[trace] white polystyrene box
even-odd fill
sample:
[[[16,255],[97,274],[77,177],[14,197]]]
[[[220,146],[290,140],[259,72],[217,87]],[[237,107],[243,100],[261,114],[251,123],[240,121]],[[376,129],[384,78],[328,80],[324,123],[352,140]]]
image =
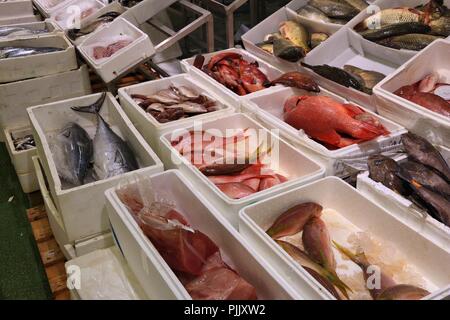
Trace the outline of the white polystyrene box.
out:
[[[0,19],[3,18],[11,18],[27,16],[33,15],[33,8],[31,0],[9,0],[11,1],[1,2],[0,5]]]
[[[127,20],[136,26],[140,26],[171,5],[177,1],[175,0],[168,0],[164,1],[158,0],[143,0],[136,4],[132,7],[127,9],[126,13],[124,13],[123,18]]]
[[[78,123],[90,134],[91,138],[95,135],[97,121],[95,115],[79,113],[69,109],[74,106],[83,106],[91,104],[98,100],[101,94],[95,94],[34,107],[27,109],[31,121],[38,154],[48,181],[51,194],[57,209],[63,220],[68,239],[71,242],[97,234],[108,231],[109,225],[104,206],[103,192],[129,176],[159,172],[163,170],[162,164],[156,155],[135,128],[112,95],[108,93],[100,113],[105,120],[118,135],[127,142],[137,159],[140,169],[104,180],[89,183],[65,190],[58,174],[50,147],[52,140],[70,121]]]
[[[4,40],[8,40],[24,38],[38,38],[46,35],[53,34],[58,32],[62,32],[58,25],[56,25],[53,21],[49,20],[46,21],[38,22],[21,23],[9,25],[9,27],[23,27],[32,30],[48,30],[48,32],[34,35],[33,34],[29,35],[17,35],[2,37],[0,37],[0,39]]]
[[[167,168],[173,168],[178,169],[184,173],[188,178],[192,180],[196,187],[208,196],[209,201],[230,221],[233,226],[237,227],[238,221],[238,213],[241,208],[247,205],[266,198],[270,196],[323,177],[325,171],[323,167],[306,155],[300,150],[295,148],[277,136],[277,132],[271,132],[249,117],[244,114],[228,115],[216,120],[209,120],[202,123],[202,130],[218,130],[225,135],[227,130],[232,129],[252,129],[257,130],[260,139],[266,135],[268,143],[273,145],[272,151],[275,156],[269,159],[272,161],[267,165],[275,170],[274,171],[285,176],[290,180],[286,182],[244,198],[239,200],[233,199],[227,196],[192,164],[185,158],[178,153],[171,145],[171,141],[172,133],[168,133],[161,136],[161,158]],[[182,131],[188,131],[199,128],[194,125],[194,127],[185,127]],[[174,137],[178,136],[177,131],[174,131]]]
[[[62,51],[52,52],[13,58],[0,59],[0,83],[10,82],[32,78],[40,77],[63,72],[73,70],[78,67],[75,50],[71,43],[61,34],[55,34],[32,39],[0,40],[0,47],[14,46],[33,47],[57,47],[63,49]]]
[[[419,105],[402,98],[392,93],[404,86],[416,83],[428,75],[436,72],[441,77],[440,81],[450,83],[450,62],[449,58],[450,48],[450,44],[448,41],[438,40],[418,54],[377,85],[374,90],[378,112],[385,117],[401,124],[411,131],[419,135],[424,137],[433,143],[450,147],[450,120],[449,118],[429,110]]]
[[[264,258],[285,278],[289,278],[292,286],[301,294],[306,295],[311,299],[316,299],[316,295],[321,294],[326,299],[333,299],[317,282],[269,237],[265,232],[279,215],[295,205],[305,202],[314,202],[321,205],[325,211],[331,209],[334,213],[323,214],[321,218],[325,220],[331,239],[346,247],[350,246],[348,236],[360,232],[364,232],[383,241],[387,241],[403,254],[409,263],[415,266],[423,277],[424,282],[431,294],[423,299],[442,299],[450,294],[450,247],[442,247],[428,239],[436,236],[431,229],[427,235],[418,232],[411,226],[398,219],[396,215],[369,200],[360,192],[342,180],[335,177],[329,177],[267,199],[245,208],[240,213],[239,230],[257,252]],[[359,267],[352,263],[348,264],[340,258],[337,250],[333,247],[334,254],[337,262],[337,272],[347,273],[351,271],[360,272]],[[305,282],[314,284],[315,292],[308,291]]]
[[[222,98],[229,104],[238,109],[242,99],[251,97],[262,92],[272,92],[275,87],[267,88],[258,92],[252,93],[245,96],[240,96],[229,89],[209,76],[204,72],[193,66],[195,57],[190,57],[192,58],[182,60],[181,62],[183,70],[187,72],[191,76],[209,87],[209,90],[218,96]],[[243,49],[236,49],[234,48],[212,53],[204,54],[206,65],[213,56],[226,52],[236,52],[242,55],[244,59],[250,62],[258,61],[259,68],[267,77],[271,81],[281,76],[284,73],[270,64],[255,56]]]
[[[351,30],[346,27],[336,33],[304,59],[307,64],[314,65],[329,65],[335,67],[342,68],[348,64],[367,70],[376,71],[386,75],[389,75],[410,58],[410,56],[405,55],[400,51],[380,46],[363,38]],[[373,111],[375,110],[375,102],[373,96],[362,92],[352,88],[348,88],[317,74],[311,70],[304,68],[304,70],[310,73],[319,83],[323,87],[350,100],[354,101]]]
[[[350,163],[359,157],[367,157],[368,155],[389,149],[394,148],[400,144],[400,139],[402,134],[406,133],[405,129],[399,125],[374,113],[366,108],[360,107],[365,111],[369,113],[388,129],[391,133],[387,136],[381,136],[373,140],[349,146],[335,150],[330,150],[321,144],[315,141],[306,135],[303,130],[298,130],[284,121],[283,112],[284,105],[287,99],[295,95],[319,95],[328,96],[341,103],[353,103],[327,90],[322,88],[320,93],[313,93],[291,88],[280,88],[275,92],[270,94],[262,94],[244,101],[242,107],[244,112],[249,114],[268,128],[280,130],[280,135],[295,146],[300,148],[315,160],[320,162],[326,169],[328,175],[335,175],[343,177],[349,174],[347,163]]]
[[[239,234],[217,211],[206,199],[179,171],[171,170],[150,176],[153,189],[160,191],[172,201],[176,209],[186,217],[192,227],[199,230],[212,239],[220,249],[224,261],[238,272],[245,279],[255,286],[259,299],[302,299],[300,295],[293,295],[285,279],[280,278],[271,268],[254,253],[253,248],[249,247]],[[116,194],[116,188],[106,191],[108,213],[117,243],[129,265],[149,298],[153,299],[188,300],[192,298],[150,241],[145,235]],[[149,183],[145,179],[142,183]]]
[[[14,138],[19,138],[32,133],[31,127],[27,126],[23,127],[5,128],[3,131],[5,136],[6,146],[12,162],[17,174],[26,174],[34,171],[32,157],[36,155],[36,148],[25,150],[19,151],[15,149],[13,141]]]
[[[205,120],[213,118],[220,118],[227,114],[233,113],[235,109],[221,101],[221,99],[208,91],[206,87],[191,77],[187,74],[182,74],[174,76],[147,82],[119,89],[118,92],[121,104],[125,111],[136,127],[153,149],[158,152],[160,145],[159,139],[162,134],[173,131],[184,126],[192,124],[195,121]],[[150,96],[161,90],[167,89],[172,85],[176,87],[185,86],[194,89],[198,93],[206,96],[210,99],[216,101],[216,107],[218,110],[213,112],[199,115],[166,123],[160,123],[152,116],[141,108],[131,97],[132,94],[140,94]]]
[[[82,24],[84,20],[88,18],[97,12],[105,6],[104,2],[100,0],[72,0],[70,1],[66,1],[62,4],[49,13],[50,17],[49,18],[54,21],[64,30],[72,28],[76,28]]]
[[[322,32],[331,35],[337,31],[335,28],[329,25],[306,19],[296,15],[285,7],[283,7],[250,30],[241,37],[245,47],[245,49],[249,52],[273,65],[281,70],[288,72],[300,69],[299,64],[287,61],[276,57],[257,46],[257,44],[263,42],[266,35],[274,33],[279,31],[279,27],[282,22],[290,20],[295,20],[306,28],[309,33]],[[317,48],[313,48],[308,54],[309,54]]]
[[[155,52],[154,46],[147,35],[128,21],[122,18],[117,18],[112,22],[88,36],[78,47],[82,55],[89,64],[103,80],[106,84],[110,82],[152,56]],[[133,41],[125,47],[119,50],[109,57],[96,60],[93,56],[93,49],[97,46],[101,46],[105,47],[109,45],[112,39],[120,39],[125,36]]]
[[[32,106],[85,95],[91,93],[91,86],[89,78],[89,74],[87,66],[83,65],[79,69],[27,80],[19,81],[10,83],[0,84],[0,128],[10,127],[29,126],[29,120],[26,108]],[[0,141],[5,139],[2,134]]]
[[[35,6],[43,17],[48,18],[51,16],[52,12],[56,11],[57,10],[63,6],[71,0],[33,0],[33,2]]]

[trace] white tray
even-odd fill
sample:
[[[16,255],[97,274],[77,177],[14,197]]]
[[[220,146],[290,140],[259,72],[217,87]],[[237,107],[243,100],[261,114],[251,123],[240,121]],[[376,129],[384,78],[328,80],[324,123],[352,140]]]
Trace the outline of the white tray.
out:
[[[14,0],[10,1],[2,2],[0,4],[0,19],[5,18],[11,18],[27,16],[33,15],[33,8],[31,0]]]
[[[72,0],[63,2],[60,6],[57,6],[53,11],[49,12],[50,16],[49,18],[54,21],[64,30],[73,28],[77,28],[82,25],[84,21],[104,7],[105,7],[105,3],[100,0]],[[82,11],[92,9],[88,15],[82,16]]]

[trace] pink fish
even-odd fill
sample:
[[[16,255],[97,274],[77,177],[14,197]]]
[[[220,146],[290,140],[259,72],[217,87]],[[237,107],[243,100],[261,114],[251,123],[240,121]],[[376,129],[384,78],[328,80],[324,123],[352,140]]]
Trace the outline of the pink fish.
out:
[[[229,197],[233,199],[239,199],[244,198],[251,195],[255,193],[253,189],[246,185],[242,183],[228,183],[224,184],[220,184],[216,186]]]

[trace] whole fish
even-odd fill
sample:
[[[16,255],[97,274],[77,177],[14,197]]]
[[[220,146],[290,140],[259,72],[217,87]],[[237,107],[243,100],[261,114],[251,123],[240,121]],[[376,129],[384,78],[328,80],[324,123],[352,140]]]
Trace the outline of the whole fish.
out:
[[[275,221],[271,227],[267,230],[267,234],[274,239],[278,239],[283,237],[288,236],[294,235],[302,231],[306,223],[313,217],[320,217],[323,207],[315,203],[309,202],[297,205],[291,208],[279,216]]]
[[[372,93],[372,89],[387,76],[383,74],[375,71],[367,70],[362,69],[355,66],[348,65],[344,65],[344,70],[358,79],[358,78],[362,79],[362,84],[365,88],[367,93]]]
[[[375,41],[380,40],[391,37],[414,33],[420,34],[424,34],[429,33],[432,29],[430,26],[419,22],[403,22],[405,23],[400,23],[389,25],[383,26],[380,28],[374,29],[370,29],[360,32],[361,36],[368,40]]]
[[[292,20],[282,22],[279,29],[281,36],[290,41],[296,46],[303,49],[303,53],[302,57],[306,56],[307,53],[311,50],[309,46],[310,36],[308,30],[302,25]]]
[[[396,282],[390,277],[380,270],[379,286],[377,288],[377,283],[371,283],[367,282],[373,277],[373,267],[377,267],[369,262],[364,252],[356,253],[358,254],[353,253],[349,250],[335,242],[333,242],[335,246],[342,254],[346,256],[362,269],[365,282],[365,286],[368,290],[372,298],[376,300],[382,292],[388,288],[395,286]]]
[[[427,92],[420,92],[416,85],[409,85],[400,88],[394,92],[397,95],[421,106],[432,111],[440,114],[447,117],[450,117],[450,103],[443,98],[433,93]]]
[[[400,171],[400,167],[397,162],[390,158],[382,155],[373,155],[368,158],[369,176],[374,181],[381,183],[388,188],[402,195],[407,195],[407,191],[404,184],[403,180],[396,175]]]
[[[360,12],[356,8],[344,1],[334,0],[310,0],[309,5],[314,7],[322,11],[326,15],[330,18],[343,19],[349,20],[356,16]]]
[[[275,56],[290,62],[297,62],[306,55],[304,48],[298,46],[293,43],[289,40],[282,38],[277,38],[272,40],[272,49]]]
[[[435,192],[440,193],[447,196],[450,196],[450,184],[447,183],[444,178],[443,178],[433,171],[422,164],[412,161],[408,161],[401,164],[400,172],[402,172],[407,175],[413,180],[417,182],[421,185]]]
[[[93,148],[92,141],[86,131],[82,127],[75,123],[70,123],[57,135],[55,143],[51,145],[52,152],[59,177],[63,180],[74,186],[79,186],[83,184],[93,153]]]
[[[409,285],[400,284],[386,289],[382,292],[380,294],[377,298],[377,300],[419,300],[429,295],[431,293],[426,290],[415,286]]]
[[[327,23],[331,22],[330,18],[326,15],[320,10],[310,5],[306,5],[301,8],[297,11],[297,14],[305,18],[306,18]]]
[[[101,25],[109,23],[115,20],[121,14],[118,12],[112,11],[104,14],[99,17],[92,22],[88,25],[80,29],[76,28],[70,29],[67,32],[68,37],[73,40],[75,40],[80,37],[91,33],[97,29]]]
[[[63,51],[64,49],[53,47],[34,47],[36,48],[30,47],[0,47],[0,59],[14,58],[27,56],[39,54],[50,53],[59,51]]]
[[[325,33],[320,32],[316,32],[311,34],[311,48],[315,48],[325,41],[329,38],[329,35]]]
[[[429,25],[431,29],[432,34],[446,37],[450,36],[450,16],[443,16],[439,18],[431,21],[430,21]]]
[[[438,150],[430,143],[426,140],[416,135],[411,133],[407,133],[402,136],[402,142],[405,149],[411,159],[423,164],[431,168],[440,174],[444,178],[450,183],[450,169],[448,165]]]
[[[330,272],[335,272],[336,266],[336,262],[332,248],[330,236],[328,232],[327,228],[324,222],[318,217],[312,217],[306,224],[303,229],[302,240],[305,250],[310,258]]]
[[[362,0],[345,0],[345,2],[346,2],[352,6],[360,11],[366,10],[369,5],[366,1]]]
[[[375,14],[367,18],[357,25],[355,28],[356,31],[362,31],[368,29],[376,29],[383,26],[396,24],[400,23],[411,22],[422,22],[424,15],[424,13],[416,9],[405,7],[401,8],[391,8],[382,10]]]
[[[340,295],[336,291],[335,286],[341,291],[344,296],[348,298],[347,290],[351,291],[351,289],[340,279],[336,273],[331,271],[327,270],[317,263],[312,260],[308,255],[299,248],[286,241],[276,240],[276,242],[283,250],[293,258],[295,262],[301,266],[310,274],[322,285],[334,296],[339,300],[341,300]]]
[[[5,27],[0,27],[0,38],[4,37],[7,38],[14,37],[14,36],[33,35],[46,33],[50,32],[46,29],[41,29],[35,30],[24,27],[3,26]]]
[[[125,141],[122,140],[110,127],[99,113],[106,97],[106,93],[103,93],[99,99],[93,104],[89,106],[79,107],[72,107],[71,109],[78,112],[91,113],[97,115],[97,128],[93,143],[94,153],[93,151],[94,170],[95,178],[101,180],[116,176],[128,172],[133,171],[139,168],[137,161],[132,151]]]
[[[296,88],[308,91],[315,92],[320,92],[320,88],[314,79],[310,76],[301,72],[293,71],[294,72],[289,72],[282,75],[278,78],[272,81],[271,84],[274,85],[280,84],[289,87]]]
[[[440,39],[443,37],[433,35],[425,34],[412,33],[408,34],[386,38],[381,40],[377,41],[377,43],[391,48],[398,49],[403,49],[415,51],[419,51],[423,49],[436,40]]]
[[[309,65],[303,62],[302,61],[302,66],[312,70],[316,73],[330,80],[342,85],[346,87],[350,87],[360,91],[364,91],[364,88],[358,80],[353,76],[347,72],[339,68],[334,67],[327,65],[319,65],[315,66]]]

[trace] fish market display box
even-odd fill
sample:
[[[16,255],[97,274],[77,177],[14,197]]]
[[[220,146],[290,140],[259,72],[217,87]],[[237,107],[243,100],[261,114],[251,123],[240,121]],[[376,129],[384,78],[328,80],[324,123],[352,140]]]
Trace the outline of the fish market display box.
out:
[[[327,175],[335,175],[341,177],[345,177],[353,173],[354,167],[358,167],[361,163],[366,163],[368,156],[382,152],[389,152],[399,150],[401,135],[407,132],[405,129],[392,121],[378,115],[366,108],[360,107],[380,122],[391,133],[386,136],[381,136],[375,139],[335,150],[330,149],[312,139],[302,130],[298,130],[284,121],[283,110],[286,100],[291,97],[296,95],[317,96],[315,95],[331,97],[336,101],[343,104],[352,102],[345,99],[327,90],[322,88],[320,93],[313,93],[291,88],[279,88],[276,92],[269,94],[261,94],[243,102],[242,108],[244,113],[255,119],[263,125],[270,129],[275,129],[279,130],[281,136],[296,147],[300,148],[302,151],[325,167]]]
[[[42,36],[53,34],[59,32],[63,32],[53,21],[47,20],[48,21],[36,22],[22,23],[10,25],[8,27],[24,28],[35,31],[47,30],[48,32],[43,33],[39,34],[17,34],[13,33],[5,37],[0,37],[1,40],[5,39],[12,40],[10,39],[31,38],[38,38]]]
[[[0,84],[0,128],[29,126],[29,118],[25,108],[32,106],[85,95],[91,93],[91,88],[88,69],[86,65],[82,65],[79,69],[37,78],[8,83]],[[0,141],[6,141],[2,133],[0,137]]]
[[[431,74],[439,75],[441,82],[450,84],[450,62],[449,58],[450,46],[449,42],[442,40],[437,40],[377,85],[374,90],[375,94],[378,113],[383,116],[402,125],[412,132],[424,137],[432,143],[445,146],[450,148],[450,118],[427,109],[421,106],[394,94],[396,90],[404,86],[413,84],[421,80]]]
[[[0,18],[0,26],[5,26],[13,24],[24,23],[28,23],[37,22],[41,21],[41,16],[39,15],[28,15],[30,16],[25,16],[10,18],[12,17],[6,18]]]
[[[294,294],[287,284],[287,280],[280,277],[265,263],[243,239],[239,233],[222,217],[215,207],[208,202],[205,196],[178,171],[170,170],[159,174],[148,176],[143,180],[132,182],[131,185],[151,183],[153,190],[157,190],[156,195],[160,191],[162,196],[167,197],[177,210],[184,215],[192,227],[207,235],[220,249],[223,260],[240,274],[245,279],[255,287],[259,299],[299,299],[300,297]],[[116,192],[117,188],[112,188],[106,192],[108,214],[117,244],[120,248],[130,268],[133,272],[149,298],[161,300],[190,300],[191,297],[177,277],[141,229],[126,207],[120,200]]]
[[[73,111],[70,107],[91,105],[100,98],[101,94],[95,94],[34,107],[27,109],[29,114],[37,149],[37,153],[42,164],[44,174],[47,179],[51,197],[47,200],[52,200],[54,206],[61,217],[68,242],[72,244],[78,240],[109,231],[109,224],[105,209],[104,191],[131,177],[163,171],[163,165],[156,155],[135,128],[112,95],[108,92],[100,114],[113,130],[118,135],[128,144],[137,160],[139,166],[137,170],[102,180],[87,183],[77,187],[70,187],[60,179],[51,148],[55,146],[57,136],[69,122],[75,122],[87,131],[91,138],[95,136],[97,121],[95,115],[81,113]]]
[[[78,47],[81,54],[89,64],[103,80],[106,83],[108,83],[145,61],[155,54],[155,49],[147,34],[123,18],[117,18],[112,22],[88,36]],[[119,49],[111,54],[101,58],[95,58],[94,56],[99,47],[107,48],[121,41],[131,41],[124,47]]]
[[[168,132],[171,132],[182,127],[191,125],[196,121],[201,121],[213,118],[220,118],[235,111],[234,108],[226,104],[218,97],[209,91],[207,87],[195,80],[187,74],[181,74],[175,76],[147,82],[119,89],[118,92],[121,104],[124,110],[138,130],[154,150],[159,152],[160,144],[160,136]],[[178,87],[185,86],[194,90],[199,94],[203,95],[216,102],[216,111],[198,115],[187,118],[165,123],[161,123],[143,109],[131,96],[135,94],[150,96],[161,90],[169,89],[171,86]]]
[[[208,120],[203,122],[201,130],[207,131],[212,129],[227,136],[227,130],[240,129],[256,130],[258,139],[267,139],[268,144],[273,145],[273,153],[275,156],[269,159],[270,161],[267,166],[274,169],[274,171],[287,177],[289,181],[277,185],[269,189],[263,190],[241,199],[233,199],[224,193],[189,161],[178,152],[171,144],[171,139],[178,137],[179,133],[197,129],[197,127],[187,127],[161,136],[161,158],[167,168],[178,169],[195,184],[195,187],[208,197],[208,199],[223,215],[233,226],[237,227],[238,223],[238,213],[241,208],[247,205],[266,198],[272,195],[277,194],[289,189],[321,178],[325,172],[324,168],[300,150],[293,147],[278,136],[276,132],[271,132],[243,113],[239,114],[228,115],[216,120]]]
[[[0,47],[12,47],[16,46],[23,47],[55,47],[63,50],[58,51],[26,56],[0,59],[0,83],[10,82],[32,78],[35,78],[77,69],[78,65],[77,62],[75,49],[71,43],[66,39],[64,35],[61,34],[57,35],[50,35],[32,39],[0,40]]]
[[[403,64],[411,58],[398,50],[390,49],[376,44],[363,38],[348,28],[344,28],[337,32],[324,43],[317,48],[303,60],[310,65],[328,65],[333,67],[342,68],[346,65],[350,65],[371,71],[375,71],[386,75],[387,76],[392,73]],[[337,94],[355,102],[375,112],[375,101],[374,96],[360,91],[353,88],[348,88],[317,74],[308,68],[302,68],[315,78],[321,86]]]
[[[54,21],[64,30],[75,28],[81,25],[84,21],[94,14],[100,10],[105,7],[105,2],[98,0],[74,0],[70,1],[67,1],[50,12],[50,19]]]
[[[71,300],[145,300],[147,297],[122,255],[119,248],[112,246],[107,248],[96,250],[88,254],[73,259],[65,263],[66,270],[69,281],[71,296]],[[83,276],[77,277],[78,273]]]
[[[261,48],[256,44],[262,43],[267,35],[278,32],[281,23],[289,20],[293,20],[304,26],[310,34],[316,32],[325,33],[330,36],[337,31],[335,27],[301,17],[284,7],[283,7],[247,32],[242,36],[242,40],[247,51],[264,60],[283,71],[287,72],[301,69],[299,68],[299,63],[290,62],[286,60],[279,58]],[[309,51],[308,55],[312,53],[317,47]]]
[[[39,187],[33,164],[32,157],[36,155],[36,147],[26,150],[16,150],[13,140],[17,138],[23,137],[32,133],[31,127],[27,127],[11,128],[5,128],[4,133],[6,140],[6,146],[13,165],[24,193],[30,193],[39,190]]]
[[[386,187],[381,183],[375,181],[370,178],[369,172],[364,172],[357,176],[357,187],[365,196],[386,209],[396,214],[399,219],[415,228],[419,233],[426,235],[434,235],[430,239],[439,244],[445,248],[450,248],[450,227],[436,220],[413,203],[408,199]],[[448,164],[450,164],[450,148],[440,147],[438,149]],[[400,163],[406,159],[406,156],[398,160]]]
[[[437,300],[444,299],[450,295],[450,248],[441,246],[433,241],[436,235],[434,230],[420,230],[416,225],[400,220],[397,215],[366,198],[366,196],[342,180],[335,177],[329,177],[266,199],[241,210],[239,217],[239,231],[256,251],[285,279],[290,279],[289,283],[296,291],[307,299],[335,299],[311,275],[292,258],[265,232],[281,214],[296,205],[307,202],[314,202],[324,207],[320,218],[325,224],[331,240],[355,253],[355,247],[363,250],[371,263],[377,265],[397,283],[419,286],[431,292],[423,300]],[[350,299],[372,299],[365,288],[361,269],[348,259],[343,257],[331,243],[336,263],[336,271],[341,280],[351,288]],[[299,234],[281,239],[299,247],[302,238]]]
[[[49,18],[53,12],[61,8],[62,7],[66,6],[67,3],[71,2],[71,0],[33,0],[33,2],[35,6],[44,18]]]
[[[5,18],[13,18],[18,17],[29,16],[33,15],[33,8],[32,1],[30,0],[8,0],[4,2],[0,2],[0,19]]]

